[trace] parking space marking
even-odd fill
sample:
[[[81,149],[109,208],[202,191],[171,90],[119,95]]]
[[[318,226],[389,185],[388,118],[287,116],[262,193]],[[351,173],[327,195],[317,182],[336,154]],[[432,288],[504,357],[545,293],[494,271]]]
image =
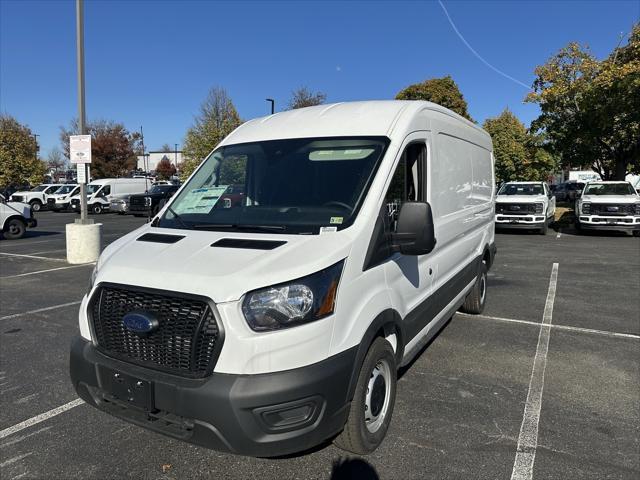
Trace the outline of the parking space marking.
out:
[[[561,236],[561,231],[559,230],[556,237],[557,238],[559,239]]]
[[[581,333],[601,335],[610,337],[625,338],[640,340],[640,335],[593,329],[557,324],[552,324],[548,326],[552,329],[569,331]],[[457,312],[456,314],[462,316],[472,318],[480,318],[502,322],[522,324],[539,327],[541,324],[538,322],[508,318],[473,314],[469,314],[461,312]]]
[[[55,271],[68,269],[95,265],[95,262],[87,263],[62,267],[31,272],[7,276],[0,276],[0,280],[27,276],[45,273]]]
[[[0,431],[0,440],[6,437],[16,433],[67,411],[84,403],[84,400],[78,398],[72,401],[48,411],[43,413]]]
[[[52,239],[50,240],[43,240],[30,242],[26,241],[22,241],[9,244],[5,244],[6,240],[4,241],[2,246],[3,248],[7,247],[20,246],[26,246],[44,243],[49,243],[57,239]]]
[[[538,432],[548,348],[549,344],[550,328],[556,291],[559,263],[554,263],[552,268],[542,322],[540,326],[540,330],[536,352],[534,359],[524,413],[518,440],[516,455],[512,472],[511,480],[532,480],[538,437]]]
[[[55,258],[38,256],[34,255],[18,254],[2,252],[0,252],[0,255],[16,257],[45,260],[52,261],[62,262],[66,262],[66,259]]]
[[[8,315],[0,317],[0,320],[6,320],[15,318],[27,315],[39,313],[66,307],[80,304],[82,301],[73,301],[75,302],[70,302],[53,306],[37,309],[15,314]]]

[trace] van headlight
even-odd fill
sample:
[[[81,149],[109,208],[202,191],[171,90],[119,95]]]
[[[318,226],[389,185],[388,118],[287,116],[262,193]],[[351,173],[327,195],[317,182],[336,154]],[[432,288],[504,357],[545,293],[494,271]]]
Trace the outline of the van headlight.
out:
[[[344,260],[311,275],[289,282],[257,290],[247,293],[244,299],[242,309],[246,320],[251,329],[255,331],[269,331],[287,328],[321,319],[333,313],[338,285],[344,265]]]

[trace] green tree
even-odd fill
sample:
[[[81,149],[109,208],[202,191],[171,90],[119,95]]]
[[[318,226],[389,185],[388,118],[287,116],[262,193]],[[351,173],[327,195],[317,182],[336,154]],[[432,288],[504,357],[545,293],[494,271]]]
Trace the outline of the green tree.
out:
[[[556,163],[554,157],[545,150],[543,137],[528,133],[524,125],[509,109],[505,109],[499,116],[485,120],[483,127],[492,137],[494,151],[496,179],[500,181],[535,180],[546,180],[549,174],[556,170]]]
[[[224,138],[242,123],[233,103],[224,88],[214,87],[209,92],[207,97],[200,107],[200,111],[192,126],[187,132],[184,142],[183,150],[185,159],[180,168],[181,177],[185,179],[197,168],[202,161]]]
[[[640,24],[635,24],[626,45],[618,46],[602,62],[595,58],[590,51],[576,43],[571,43],[542,65],[535,69],[536,77],[532,91],[525,100],[540,105],[541,114],[532,124],[532,131],[545,132],[549,145],[560,158],[564,167],[591,168],[606,179],[624,179],[626,174],[640,172]]]
[[[325,103],[327,95],[322,92],[311,92],[306,86],[302,86],[292,92],[291,97],[288,103],[288,109],[290,110],[312,106],[320,105]]]
[[[45,164],[37,158],[36,144],[31,130],[26,126],[21,124],[14,118],[8,115],[0,114],[0,185],[5,186],[14,184],[19,185],[26,183],[33,185],[38,184],[43,181],[46,168]]]
[[[442,78],[435,78],[426,80],[421,83],[411,85],[403,89],[396,95],[396,99],[401,100],[423,100],[433,102],[449,109],[457,113],[467,119],[473,121],[468,112],[468,106],[458,86],[451,76],[448,75]]]
[[[85,131],[92,136],[92,142],[91,149],[92,153],[91,174],[93,178],[121,177],[127,175],[137,167],[137,154],[140,150],[140,134],[136,132],[129,132],[123,124],[112,121],[99,120],[97,121],[89,122]],[[61,127],[60,138],[65,156],[69,159],[69,136],[78,134],[79,130],[77,120],[73,120],[68,129]]]
[[[163,144],[159,151],[162,152],[168,153],[170,152],[174,152],[174,148],[169,145],[170,144],[164,143],[166,144]]]

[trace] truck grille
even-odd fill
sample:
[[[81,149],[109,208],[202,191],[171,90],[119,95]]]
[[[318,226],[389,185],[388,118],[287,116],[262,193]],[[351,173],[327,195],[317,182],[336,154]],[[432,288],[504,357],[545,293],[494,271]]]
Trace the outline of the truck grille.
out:
[[[631,204],[604,204],[590,203],[590,214],[595,215],[614,216],[618,216],[635,215],[635,205]]]
[[[145,207],[145,197],[143,196],[131,196],[130,199],[130,206],[140,206]]]
[[[11,197],[11,201],[18,202],[23,202],[23,196],[17,195],[12,195]]]
[[[215,358],[221,347],[220,331],[212,310],[205,300],[188,296],[179,296],[173,292],[141,290],[136,288],[122,285],[98,286],[93,298],[89,310],[98,348],[109,356],[147,367],[189,377],[203,377],[211,373]],[[123,326],[123,316],[133,311],[143,311],[156,316],[160,327],[148,334],[137,334]]]
[[[516,215],[523,214],[536,213],[536,204],[532,203],[496,203],[496,213],[506,214],[511,215]],[[541,211],[537,213],[541,213]]]

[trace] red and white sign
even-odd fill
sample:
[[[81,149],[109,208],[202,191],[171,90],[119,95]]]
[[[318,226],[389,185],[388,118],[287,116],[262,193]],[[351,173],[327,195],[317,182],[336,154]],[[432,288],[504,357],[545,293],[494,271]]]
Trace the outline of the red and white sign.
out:
[[[70,138],[70,162],[73,164],[80,164],[91,163],[91,135],[72,135]]]

